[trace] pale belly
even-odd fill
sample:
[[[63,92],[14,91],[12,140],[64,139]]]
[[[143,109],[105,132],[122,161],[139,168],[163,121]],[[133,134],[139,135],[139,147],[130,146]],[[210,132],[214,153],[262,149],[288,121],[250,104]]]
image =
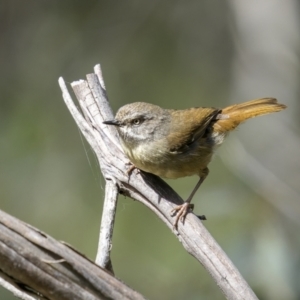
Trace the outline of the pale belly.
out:
[[[130,160],[137,168],[142,170],[146,172],[154,174],[160,177],[172,179],[189,176],[196,175],[201,176],[202,172],[207,166],[211,160],[213,155],[213,151],[206,149],[202,149],[204,150],[196,153],[182,154],[171,153],[167,154],[163,153],[156,149],[156,151],[143,151],[135,149],[134,151],[128,149],[124,149],[127,155]]]

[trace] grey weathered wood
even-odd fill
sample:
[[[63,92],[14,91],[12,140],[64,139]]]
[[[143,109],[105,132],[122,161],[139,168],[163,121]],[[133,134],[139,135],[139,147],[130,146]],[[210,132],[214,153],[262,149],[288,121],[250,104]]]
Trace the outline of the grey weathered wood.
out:
[[[118,194],[118,190],[116,184],[110,180],[107,180],[106,182],[104,203],[100,229],[100,235],[98,245],[98,249],[96,259],[96,264],[108,270],[113,273],[112,263],[110,258],[110,254],[112,247],[112,241],[114,224],[117,204]]]
[[[36,295],[29,295],[31,294],[30,291],[27,291],[27,293],[20,291],[20,287],[13,281],[14,280],[2,272],[0,272],[0,286],[2,286],[9,291],[15,296],[18,298],[25,300],[37,300]]]
[[[95,98],[95,91],[102,88],[97,75],[93,74],[87,75],[88,81],[79,81],[71,84],[80,103],[87,120],[84,119],[81,114],[75,106],[70,96],[67,92],[65,84],[61,77],[60,84],[63,91],[65,101],[78,126],[97,155],[104,178],[116,186],[119,192],[141,202],[149,208],[168,226],[181,242],[186,250],[202,264],[213,278],[218,286],[222,291],[227,299],[234,300],[246,299],[249,300],[257,298],[247,283],[227,256],[203,225],[201,221],[192,213],[188,214],[185,224],[179,224],[178,231],[173,229],[174,218],[170,217],[170,212],[177,204],[181,204],[183,201],[163,180],[151,174],[136,170],[128,177],[127,170],[129,161],[122,151],[118,142],[117,133],[114,128],[106,126],[102,123],[104,120],[111,119],[110,107],[106,97],[106,92],[100,92]]]
[[[21,221],[0,210],[0,278],[1,276],[0,284],[22,299],[30,300],[35,299],[71,300],[128,299],[133,299],[140,300],[144,299],[141,295],[131,289],[68,245],[55,240],[48,235]]]

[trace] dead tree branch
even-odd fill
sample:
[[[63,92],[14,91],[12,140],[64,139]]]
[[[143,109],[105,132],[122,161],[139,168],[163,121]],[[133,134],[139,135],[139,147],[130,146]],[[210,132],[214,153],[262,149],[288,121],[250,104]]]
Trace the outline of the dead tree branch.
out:
[[[42,299],[65,300],[129,299],[143,300],[144,298],[88,259],[66,244],[56,241],[48,235],[13,217],[0,210],[0,284],[18,297],[25,300]]]

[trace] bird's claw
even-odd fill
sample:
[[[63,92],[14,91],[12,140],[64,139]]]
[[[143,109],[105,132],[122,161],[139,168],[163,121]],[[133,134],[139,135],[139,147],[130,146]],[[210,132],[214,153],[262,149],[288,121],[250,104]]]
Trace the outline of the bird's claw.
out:
[[[127,169],[127,171],[126,172],[129,177],[132,173],[134,169],[136,169],[135,165],[134,165],[131,163],[127,164],[131,166]]]
[[[195,205],[188,202],[184,202],[183,204],[177,206],[173,209],[171,211],[171,216],[176,216],[173,226],[173,228],[177,230],[178,228],[178,224],[179,220],[184,224],[185,219],[187,214],[192,211],[193,211]]]

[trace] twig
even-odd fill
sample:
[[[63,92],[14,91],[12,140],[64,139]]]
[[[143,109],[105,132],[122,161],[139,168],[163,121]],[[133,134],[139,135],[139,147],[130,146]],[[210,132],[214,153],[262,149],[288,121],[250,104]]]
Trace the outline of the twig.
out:
[[[117,187],[115,183],[109,180],[106,181],[105,196],[103,210],[100,229],[100,234],[97,253],[96,260],[96,264],[108,270],[113,273],[112,262],[111,264],[110,254],[112,246],[112,240],[114,224],[117,204],[118,195],[118,191]]]
[[[141,202],[151,209],[173,232],[181,242],[186,250],[192,255],[206,268],[222,291],[227,299],[234,300],[247,299],[258,299],[230,260],[209,233],[198,218],[192,213],[188,214],[184,224],[179,224],[178,231],[173,230],[173,219],[170,215],[170,211],[178,204],[182,204],[182,199],[163,181],[159,178],[151,174],[147,174],[141,171],[137,172],[133,171],[129,179],[127,173],[128,163],[128,159],[120,149],[120,145],[116,141],[117,132],[112,128],[108,128],[101,123],[109,118],[103,117],[110,108],[104,93],[100,95],[101,105],[98,106],[98,100],[90,103],[91,97],[96,89],[91,84],[91,78],[95,84],[101,86],[97,77],[94,73],[87,76],[89,84],[85,80],[71,84],[79,101],[84,106],[83,110],[88,119],[87,121],[83,120],[82,115],[79,113],[67,92],[63,79],[59,80],[64,96],[65,101],[76,122],[98,157],[102,172],[105,178],[115,185],[119,192]],[[97,106],[99,111],[95,110]]]

